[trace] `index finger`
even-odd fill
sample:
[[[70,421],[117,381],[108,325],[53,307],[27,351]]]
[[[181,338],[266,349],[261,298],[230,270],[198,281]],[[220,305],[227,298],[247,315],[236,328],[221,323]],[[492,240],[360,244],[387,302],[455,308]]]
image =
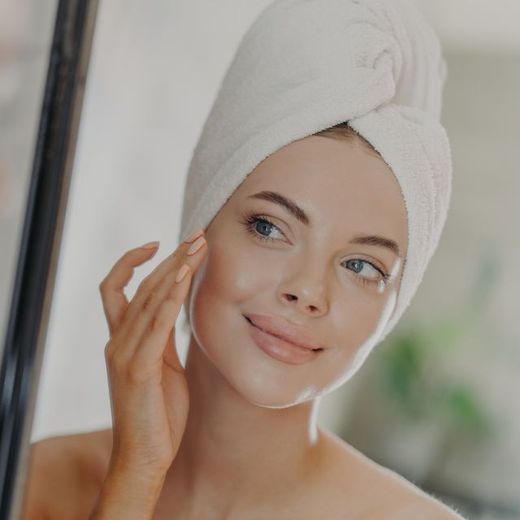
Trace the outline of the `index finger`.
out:
[[[114,265],[108,274],[99,285],[99,289],[101,293],[104,312],[106,317],[109,329],[110,335],[116,330],[129,304],[128,300],[124,292],[124,289],[132,277],[135,268],[151,258],[157,252],[159,243],[152,243],[133,249],[125,253]]]

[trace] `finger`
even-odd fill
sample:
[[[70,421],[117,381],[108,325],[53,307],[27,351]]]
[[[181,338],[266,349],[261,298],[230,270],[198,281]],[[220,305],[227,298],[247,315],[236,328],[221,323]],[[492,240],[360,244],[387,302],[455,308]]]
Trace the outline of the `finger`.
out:
[[[135,353],[133,362],[144,370],[155,368],[163,363],[167,363],[169,368],[182,372],[183,368],[178,357],[175,341],[175,327],[180,310],[186,298],[193,275],[193,270],[189,267],[182,281],[173,283],[173,284],[157,309],[149,325],[147,333],[142,339]]]
[[[99,285],[104,312],[109,326],[110,336],[117,329],[123,316],[127,309],[129,303],[127,297],[124,293],[124,289],[129,282],[133,275],[135,268],[151,258],[158,251],[158,244],[153,248],[143,248],[141,247],[133,249],[124,254],[114,265],[108,274]]]
[[[157,317],[157,313],[165,299],[170,298],[177,298],[177,294],[181,294],[181,305],[185,298],[189,287],[184,291],[183,286],[175,280],[185,264],[188,270],[185,275],[191,275],[199,266],[207,250],[207,244],[205,243],[192,255],[185,254],[180,266],[176,266],[163,277],[155,288],[148,293],[147,299],[143,301],[139,312],[129,324],[125,332],[123,341],[121,343],[125,352],[118,355],[128,362],[137,349],[142,349],[141,344],[154,328]],[[163,353],[155,355],[155,361],[159,362]],[[130,305],[134,305],[133,300]],[[161,348],[164,349],[164,343]]]
[[[175,251],[164,260],[147,276],[141,282],[126,312],[121,325],[125,328],[131,328],[141,314],[152,302],[156,297],[154,294],[160,286],[165,276],[171,271],[179,268],[184,259],[189,253],[191,247],[202,244],[202,248],[207,247],[205,239],[203,236],[191,243],[184,242],[179,245]],[[155,309],[154,304],[150,308]]]

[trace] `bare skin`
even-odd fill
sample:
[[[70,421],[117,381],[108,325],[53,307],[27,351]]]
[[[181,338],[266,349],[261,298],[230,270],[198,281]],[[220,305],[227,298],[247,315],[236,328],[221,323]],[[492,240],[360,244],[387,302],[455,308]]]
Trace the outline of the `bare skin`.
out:
[[[286,146],[260,163],[234,193],[206,229],[208,252],[194,278],[188,299],[192,331],[185,372],[189,393],[189,409],[184,434],[165,475],[153,518],[300,519],[329,518],[444,519],[461,517],[395,473],[375,463],[336,436],[317,427],[316,414],[320,398],[345,382],[357,371],[371,351],[394,306],[407,247],[406,212],[397,181],[386,164],[359,143],[312,136]],[[103,483],[112,451],[112,430],[65,437],[58,442],[75,446],[74,478],[65,478],[71,492],[59,491],[61,499],[39,492],[40,481],[36,476],[28,494],[42,499],[51,517],[59,520],[64,496],[69,497],[70,508],[85,518]],[[253,343],[243,313],[278,315],[300,326],[328,347],[314,361],[292,366],[269,357]],[[293,199],[310,217],[307,226],[276,203],[249,197],[267,189]],[[380,235],[398,243],[402,256],[374,244],[352,244],[348,241],[358,234]],[[64,450],[56,441],[51,449],[47,439],[40,444],[40,461]],[[244,218],[253,214],[267,217],[272,224],[255,224],[254,230],[245,231]],[[391,275],[389,281],[382,280],[380,270]],[[260,233],[272,237],[272,242],[259,238]]]
[[[323,431],[323,440],[328,461],[323,463],[329,472],[316,478],[317,485],[312,488],[309,500],[284,505],[289,512],[287,518],[313,519],[318,518],[368,520],[379,518],[401,520],[415,520],[420,517],[429,520],[460,519],[460,516],[395,473],[379,465],[332,433]],[[47,438],[32,445],[33,457],[27,493],[32,503],[31,513],[23,517],[32,520],[64,520],[89,518],[107,472],[112,446],[112,429]],[[172,510],[164,511],[158,507],[153,518],[159,520],[172,518]],[[285,518],[279,510],[273,518]],[[344,492],[350,483],[351,495]],[[258,518],[264,518],[258,509]]]

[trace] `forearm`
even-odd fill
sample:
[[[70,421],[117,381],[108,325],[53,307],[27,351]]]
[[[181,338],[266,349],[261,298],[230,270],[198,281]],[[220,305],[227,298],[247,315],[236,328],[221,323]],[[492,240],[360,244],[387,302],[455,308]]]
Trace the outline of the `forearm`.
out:
[[[135,470],[133,471],[115,471],[108,474],[103,484],[95,507],[88,520],[151,520],[164,482],[165,474],[161,473],[150,475]]]

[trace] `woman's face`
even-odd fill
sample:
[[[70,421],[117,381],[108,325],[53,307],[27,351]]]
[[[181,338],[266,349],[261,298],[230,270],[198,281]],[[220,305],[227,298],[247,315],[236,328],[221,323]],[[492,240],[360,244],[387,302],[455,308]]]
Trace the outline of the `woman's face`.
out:
[[[250,173],[213,219],[206,231],[208,251],[192,285],[189,306],[193,338],[222,376],[249,401],[261,406],[280,408],[306,401],[329,392],[346,381],[354,374],[370,352],[394,309],[403,262],[407,251],[407,215],[398,182],[385,162],[356,141],[349,141],[318,136],[311,136],[291,143],[265,159]],[[273,357],[260,348],[254,338],[268,338],[246,320],[245,315],[263,315],[293,325],[306,334],[308,342],[321,344],[324,350],[311,354],[306,362],[282,361]],[[303,211],[308,220],[299,212],[299,218],[283,206],[257,194],[272,192],[291,201]],[[372,240],[356,241],[358,236],[378,236],[397,243],[401,257],[394,251]]]

